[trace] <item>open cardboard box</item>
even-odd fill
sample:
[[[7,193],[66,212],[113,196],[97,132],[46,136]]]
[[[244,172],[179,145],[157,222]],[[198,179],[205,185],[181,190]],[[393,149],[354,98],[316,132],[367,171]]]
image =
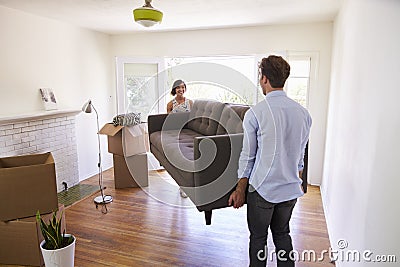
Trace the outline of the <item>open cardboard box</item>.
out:
[[[36,221],[36,217],[32,215],[32,217],[4,222],[0,222],[0,265],[5,264],[39,266],[43,266],[44,262],[40,248],[40,242],[44,239],[41,233],[40,226]],[[64,206],[60,204],[59,211],[57,214],[58,218],[62,215],[62,232],[66,227],[64,210]],[[52,218],[53,212],[45,214],[41,214],[42,219],[47,222]]]
[[[103,134],[108,136],[108,151],[113,154],[114,174],[114,181],[116,189],[131,187],[139,187],[148,186],[148,177],[147,156],[146,151],[149,151],[149,147],[147,131],[147,124],[143,123],[132,126],[115,126],[110,123],[106,123],[99,132],[99,134]]]
[[[44,214],[57,209],[58,205],[55,165],[52,154],[48,152],[49,153],[0,158],[0,201],[1,205],[0,214],[0,221],[5,221],[32,216],[36,214],[37,210]]]
[[[99,132],[99,134],[108,135],[108,152],[118,155],[123,156],[129,157],[133,155],[144,153],[149,150],[146,136],[146,132],[147,124],[143,123],[137,125],[129,126],[115,126],[110,123],[106,123]]]

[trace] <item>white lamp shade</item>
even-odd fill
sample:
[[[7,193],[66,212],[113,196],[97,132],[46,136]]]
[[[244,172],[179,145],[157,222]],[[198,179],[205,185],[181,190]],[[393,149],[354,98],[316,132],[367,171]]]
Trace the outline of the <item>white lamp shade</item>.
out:
[[[158,22],[150,20],[137,20],[136,22],[140,24],[145,27],[151,27],[161,22]]]
[[[92,111],[92,105],[91,100],[89,100],[83,105],[82,110],[83,112],[87,113],[91,113]]]

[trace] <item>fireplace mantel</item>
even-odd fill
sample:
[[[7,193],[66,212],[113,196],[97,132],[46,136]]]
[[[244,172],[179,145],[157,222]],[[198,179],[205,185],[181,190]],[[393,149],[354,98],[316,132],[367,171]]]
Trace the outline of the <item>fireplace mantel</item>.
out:
[[[75,115],[81,112],[81,110],[69,109],[62,109],[62,110],[40,111],[33,112],[31,113],[12,115],[8,116],[9,115],[0,115],[0,125],[8,124],[13,123],[24,121],[28,121],[45,119],[50,117],[65,116]]]
[[[28,114],[6,115],[4,116],[0,115],[0,157],[5,157],[47,152],[51,152],[55,160],[56,166],[57,186],[58,192],[64,189],[62,182],[66,182],[69,187],[79,182],[78,161],[75,128],[75,117],[82,111],[69,109],[59,109],[61,110],[43,111],[32,112]]]

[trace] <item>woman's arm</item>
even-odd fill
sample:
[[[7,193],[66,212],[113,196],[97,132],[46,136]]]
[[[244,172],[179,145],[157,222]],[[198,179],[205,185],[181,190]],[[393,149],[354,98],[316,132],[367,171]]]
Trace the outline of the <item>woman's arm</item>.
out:
[[[172,111],[173,105],[171,100],[167,105],[167,113],[171,113]]]

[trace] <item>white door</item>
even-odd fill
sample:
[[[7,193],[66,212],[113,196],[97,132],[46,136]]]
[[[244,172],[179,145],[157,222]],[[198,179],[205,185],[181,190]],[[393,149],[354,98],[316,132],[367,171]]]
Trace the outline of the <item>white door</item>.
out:
[[[149,114],[159,113],[163,103],[159,103],[160,85],[163,84],[161,78],[162,74],[162,63],[160,59],[142,59],[122,57],[116,57],[117,79],[117,110],[118,114],[122,114],[132,112],[141,113],[141,120],[146,122]]]
[[[161,110],[165,110],[165,103],[160,103],[160,92],[162,92],[161,87],[164,83],[163,74],[163,65],[162,59],[142,59],[126,57],[117,57],[116,60],[117,98],[117,113],[121,114],[133,112],[137,113],[141,113],[141,122],[147,122],[148,114],[153,114],[160,113]],[[152,154],[148,152],[148,164],[149,170],[162,168],[158,162]]]

